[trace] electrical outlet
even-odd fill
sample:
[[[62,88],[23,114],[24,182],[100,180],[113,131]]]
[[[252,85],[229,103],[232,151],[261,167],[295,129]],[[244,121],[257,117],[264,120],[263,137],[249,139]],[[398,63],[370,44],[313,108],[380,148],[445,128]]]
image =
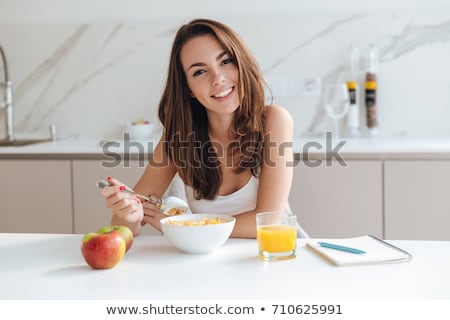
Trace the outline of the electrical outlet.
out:
[[[307,96],[319,96],[321,93],[321,78],[317,76],[301,76],[297,77],[267,77],[265,78],[274,97],[284,97]],[[269,95],[269,92],[266,94]]]

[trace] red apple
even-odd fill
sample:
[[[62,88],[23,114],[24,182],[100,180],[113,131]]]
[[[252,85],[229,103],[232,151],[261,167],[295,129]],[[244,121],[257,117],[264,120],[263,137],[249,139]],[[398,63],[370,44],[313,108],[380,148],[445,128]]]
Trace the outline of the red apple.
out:
[[[84,258],[88,265],[95,269],[107,269],[112,268],[120,262],[124,256],[126,248],[126,244],[122,235],[116,231],[111,231],[106,233],[96,233],[92,232],[85,235],[82,240],[81,250]]]
[[[131,248],[133,241],[133,234],[131,230],[128,227],[124,226],[118,226],[112,225],[114,226],[108,226],[101,228],[96,232],[101,233],[106,233],[112,231],[116,231],[120,233],[123,237],[126,243],[126,253]]]

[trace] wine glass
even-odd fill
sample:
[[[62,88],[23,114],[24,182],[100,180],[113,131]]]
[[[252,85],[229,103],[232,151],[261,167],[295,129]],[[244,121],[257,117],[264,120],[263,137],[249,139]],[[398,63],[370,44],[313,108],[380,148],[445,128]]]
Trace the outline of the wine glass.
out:
[[[345,83],[338,83],[336,84],[329,84],[324,86],[323,94],[323,98],[324,108],[327,115],[333,120],[334,130],[334,137],[337,141],[340,137],[339,126],[339,120],[344,117],[348,113],[350,101],[348,89]]]

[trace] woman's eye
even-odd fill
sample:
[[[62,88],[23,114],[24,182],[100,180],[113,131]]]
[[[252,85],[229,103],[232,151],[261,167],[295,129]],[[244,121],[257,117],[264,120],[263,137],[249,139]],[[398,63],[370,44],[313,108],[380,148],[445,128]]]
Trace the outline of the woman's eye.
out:
[[[231,58],[226,58],[228,59],[224,59],[222,63],[222,64],[226,65],[227,64],[233,63],[233,59]]]
[[[194,72],[193,75],[195,77],[200,75],[204,73],[206,71],[204,70],[198,70]]]

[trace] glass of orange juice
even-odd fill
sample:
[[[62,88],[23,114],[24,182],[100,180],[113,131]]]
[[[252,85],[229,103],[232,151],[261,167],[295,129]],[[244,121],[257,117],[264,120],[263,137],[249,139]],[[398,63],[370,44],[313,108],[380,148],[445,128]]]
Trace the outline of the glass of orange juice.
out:
[[[259,256],[262,260],[282,260],[291,259],[296,257],[297,229],[297,220],[295,214],[287,214],[283,212],[265,212],[256,214],[257,237]]]

